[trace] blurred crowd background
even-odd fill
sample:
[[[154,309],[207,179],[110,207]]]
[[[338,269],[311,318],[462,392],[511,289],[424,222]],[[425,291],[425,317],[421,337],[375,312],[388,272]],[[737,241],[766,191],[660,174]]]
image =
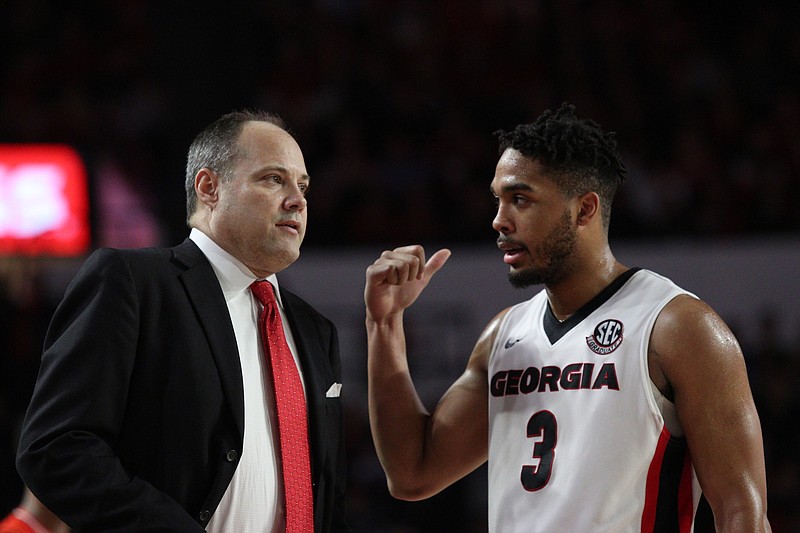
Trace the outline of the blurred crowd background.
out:
[[[260,108],[281,114],[299,141],[313,182],[306,248],[388,247],[409,242],[492,243],[494,206],[488,187],[498,155],[493,131],[511,128],[567,101],[617,135],[630,174],[614,208],[611,233],[618,240],[775,238],[798,236],[800,218],[793,211],[800,178],[800,6],[738,1],[721,2],[588,0],[418,0],[112,1],[1,0],[0,5],[0,143],[65,142],[77,148],[88,166],[92,199],[93,247],[171,245],[185,239],[183,173],[186,149],[196,133],[222,113],[241,108]],[[49,270],[65,260],[0,257],[0,516],[16,505],[22,488],[12,463],[18,428],[35,378],[44,332],[63,285],[46,281]],[[800,393],[800,330],[794,342],[776,342],[781,316],[765,312],[759,341],[745,347],[755,394],[765,432],[771,517],[775,531],[800,531]],[[468,479],[427,502],[409,504],[391,500],[380,476],[365,476],[355,471],[374,454],[365,419],[353,414],[350,427],[352,521],[357,531],[410,532],[485,531],[485,504],[475,499],[474,480]],[[786,276],[798,276],[798,265],[786,265]]]

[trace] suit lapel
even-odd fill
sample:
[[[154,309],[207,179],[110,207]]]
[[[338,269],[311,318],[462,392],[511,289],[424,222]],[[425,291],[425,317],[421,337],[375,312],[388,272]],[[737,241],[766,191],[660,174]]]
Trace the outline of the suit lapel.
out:
[[[186,267],[179,277],[191,302],[206,337],[217,367],[224,392],[232,409],[233,418],[242,438],[244,434],[244,397],[241,366],[234,332],[229,316],[229,312],[219,283],[211,265],[196,245],[187,238],[182,244],[173,248],[175,259]]]
[[[320,466],[324,463],[325,451],[327,447],[325,437],[327,433],[326,424],[327,417],[325,404],[327,387],[332,384],[325,381],[330,372],[325,372],[322,366],[327,359],[327,355],[323,351],[318,339],[309,333],[318,331],[310,318],[297,304],[298,297],[281,287],[281,294],[285,310],[296,344],[306,386],[307,403],[309,410],[309,435],[312,459],[312,481],[317,482],[321,471]]]
[[[233,417],[242,438],[244,434],[244,397],[241,366],[234,332],[221,288],[211,265],[196,245],[188,239],[173,249],[175,259],[186,268],[179,276],[205,334],[217,366],[224,391],[231,406]],[[311,317],[302,310],[303,305],[297,296],[281,287],[284,309],[295,340],[306,386],[307,401],[309,409],[309,436],[311,448],[313,482],[318,482],[327,449],[326,406],[326,392],[330,384],[331,371],[325,368],[327,356],[317,337],[313,333],[318,331]]]

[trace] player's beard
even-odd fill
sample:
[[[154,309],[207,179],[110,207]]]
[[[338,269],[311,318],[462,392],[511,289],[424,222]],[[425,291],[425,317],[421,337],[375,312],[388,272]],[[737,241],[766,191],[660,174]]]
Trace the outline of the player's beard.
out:
[[[538,284],[553,285],[561,281],[575,269],[571,259],[577,240],[577,229],[573,227],[570,212],[566,209],[561,218],[540,244],[531,253],[531,260],[544,263],[508,272],[509,282],[516,288],[523,288]]]

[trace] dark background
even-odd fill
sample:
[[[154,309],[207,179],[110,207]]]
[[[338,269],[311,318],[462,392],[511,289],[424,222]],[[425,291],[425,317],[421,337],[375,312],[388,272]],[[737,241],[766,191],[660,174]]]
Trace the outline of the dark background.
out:
[[[393,246],[410,242],[491,243],[494,206],[488,188],[498,153],[493,131],[529,121],[566,100],[617,134],[630,177],[615,203],[611,240],[704,239],[708,240],[797,236],[800,224],[795,208],[800,169],[800,8],[753,2],[576,1],[410,1],[372,0],[183,2],[3,0],[0,4],[0,142],[66,142],[78,149],[88,165],[93,204],[94,246],[172,245],[185,239],[183,176],[186,149],[196,133],[222,113],[241,108],[262,108],[282,115],[300,142],[313,183],[306,248],[326,249]],[[5,257],[0,266],[0,515],[15,506],[22,488],[12,465],[18,427],[35,376],[44,331],[60,296],[58,283],[36,284],[65,261]],[[780,318],[765,312],[760,324],[763,339],[747,349],[748,362],[762,362],[750,373],[765,432],[771,517],[775,531],[800,531],[800,466],[797,461],[800,369],[797,343],[774,342]],[[389,499],[381,478],[354,474],[351,481],[352,521],[359,531],[415,532],[483,531],[486,510],[472,501],[462,483],[427,502],[408,504]],[[352,419],[351,471],[374,453],[364,419]],[[787,265],[787,275],[797,275],[797,265]]]

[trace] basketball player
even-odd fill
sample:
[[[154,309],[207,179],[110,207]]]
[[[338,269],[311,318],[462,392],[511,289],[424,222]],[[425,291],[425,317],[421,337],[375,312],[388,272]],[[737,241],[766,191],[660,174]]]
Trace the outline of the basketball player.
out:
[[[540,284],[545,288],[528,300],[501,311],[483,330],[464,371],[429,414],[415,391],[406,359],[403,314],[449,257],[450,250],[440,249],[427,260],[422,246],[408,246],[387,251],[367,269],[365,299],[367,309],[369,410],[375,444],[393,496],[407,500],[426,499],[488,461],[490,532],[693,532],[702,493],[712,509],[717,532],[770,532],[761,429],[749,386],[742,351],[728,327],[708,305],[658,274],[618,263],[608,244],[608,231],[612,200],[626,173],[612,133],[604,132],[595,121],[576,118],[573,106],[564,105],[555,113],[547,111],[533,123],[498,133],[501,154],[491,186],[498,208],[493,224],[512,285],[522,288]]]

